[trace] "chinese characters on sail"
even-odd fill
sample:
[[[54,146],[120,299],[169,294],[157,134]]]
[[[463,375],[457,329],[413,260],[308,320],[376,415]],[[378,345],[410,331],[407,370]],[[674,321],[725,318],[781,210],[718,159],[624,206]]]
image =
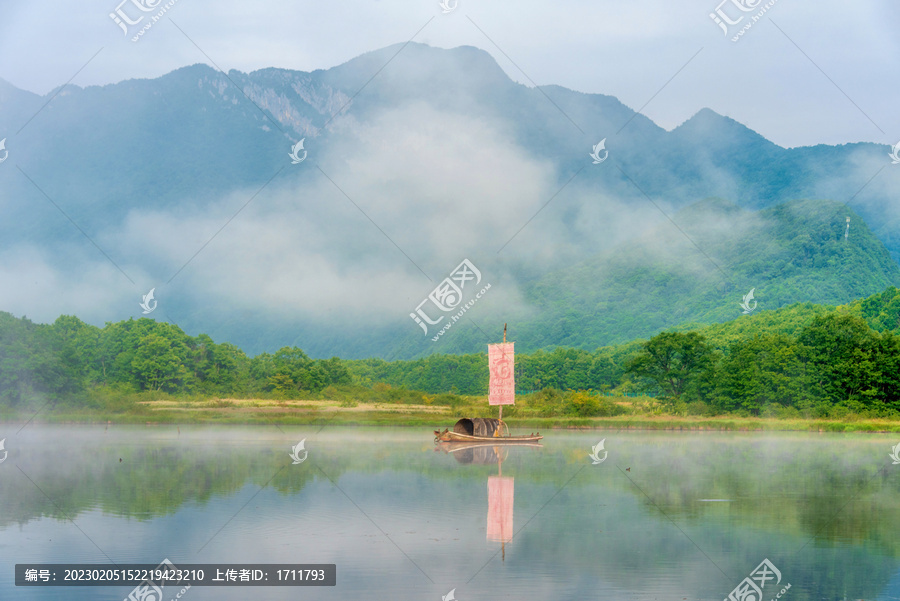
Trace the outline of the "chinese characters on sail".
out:
[[[505,405],[514,404],[515,391],[514,372],[514,342],[494,344],[488,344],[490,377],[489,386],[489,405]]]

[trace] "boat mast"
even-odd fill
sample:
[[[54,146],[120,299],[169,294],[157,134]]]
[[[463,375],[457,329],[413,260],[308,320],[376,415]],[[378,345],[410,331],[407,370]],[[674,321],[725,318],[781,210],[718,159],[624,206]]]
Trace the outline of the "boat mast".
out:
[[[502,404],[499,406],[498,431],[502,426],[502,409],[503,405]],[[504,323],[503,339],[503,343],[506,343],[507,325],[508,324]]]

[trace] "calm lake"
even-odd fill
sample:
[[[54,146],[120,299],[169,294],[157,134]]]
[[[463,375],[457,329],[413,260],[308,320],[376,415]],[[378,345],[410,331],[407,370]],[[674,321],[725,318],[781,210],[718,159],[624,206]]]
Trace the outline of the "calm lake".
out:
[[[726,599],[732,592],[741,601],[827,599],[900,599],[900,468],[888,457],[898,435],[607,431],[547,431],[541,447],[438,448],[428,428],[244,427],[156,426],[26,426],[6,424],[0,431],[8,456],[0,465],[0,599],[123,600],[134,587],[15,587],[15,563],[102,563],[247,564],[303,563],[336,564],[335,587],[193,587],[180,597],[188,601],[232,599],[440,600],[451,591],[457,600]],[[180,588],[166,586],[164,601],[174,599]],[[291,448],[305,438],[303,448],[292,461]],[[591,460],[592,447],[605,438],[603,448]]]

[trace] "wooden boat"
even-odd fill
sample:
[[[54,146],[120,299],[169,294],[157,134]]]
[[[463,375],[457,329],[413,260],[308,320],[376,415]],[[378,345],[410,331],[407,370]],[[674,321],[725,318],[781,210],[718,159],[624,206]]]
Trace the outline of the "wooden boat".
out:
[[[506,342],[506,324],[504,324],[503,343],[488,345],[490,379],[489,384],[489,405],[499,405],[499,418],[462,418],[454,426],[452,431],[448,429],[434,431],[435,442],[480,442],[494,444],[521,443],[535,443],[543,438],[539,433],[526,436],[510,436],[508,428],[501,418],[503,405],[515,403],[514,358],[514,342]],[[505,427],[506,435],[501,434]]]
[[[489,446],[493,444],[535,443],[539,441],[544,437],[538,433],[525,436],[483,436],[473,435],[452,431],[446,429],[442,432],[435,429],[435,440],[441,442],[471,442],[483,443]]]

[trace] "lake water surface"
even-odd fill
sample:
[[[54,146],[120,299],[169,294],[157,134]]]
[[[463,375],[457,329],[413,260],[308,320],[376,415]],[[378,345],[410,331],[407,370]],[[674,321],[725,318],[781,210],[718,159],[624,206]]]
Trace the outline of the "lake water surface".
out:
[[[239,427],[167,426],[130,427],[36,426],[4,425],[0,431],[9,456],[0,465],[0,599],[122,600],[133,587],[15,587],[13,574],[16,563],[183,563],[336,563],[336,587],[193,587],[180,597],[187,601],[230,599],[439,600],[452,589],[457,600],[724,599],[767,559],[760,577],[763,600],[780,599],[900,599],[900,468],[888,457],[897,435],[608,431],[548,431],[541,447],[511,447],[462,450],[436,447],[427,428]],[[303,439],[307,459],[294,465],[290,448]],[[605,442],[596,465],[587,455],[602,438]],[[180,589],[167,586],[164,601],[173,599]]]

